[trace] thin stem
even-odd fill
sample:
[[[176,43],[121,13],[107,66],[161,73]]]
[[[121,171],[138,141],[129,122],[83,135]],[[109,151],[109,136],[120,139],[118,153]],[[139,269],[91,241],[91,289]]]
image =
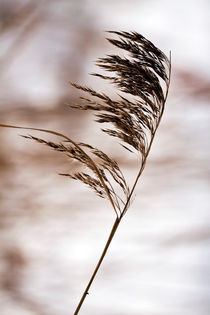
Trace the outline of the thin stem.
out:
[[[117,217],[115,221],[103,251],[101,256],[92,275],[86,288],[74,313],[74,315],[77,315],[85,299],[88,294],[89,289],[97,273],[110,245],[116,231],[122,218],[126,211],[129,205],[129,203],[135,188],[137,184],[139,178],[143,171],[146,161],[148,155],[154,138],[155,133],[154,133],[152,138],[148,149],[139,172],[137,176],[133,186],[129,195],[127,201],[121,214],[119,218]]]
[[[164,111],[165,104],[167,99],[171,77],[171,53],[170,51],[169,60],[169,73],[167,87],[162,108],[159,119],[158,118],[157,124],[153,133],[151,137],[150,143],[146,153],[142,161],[141,167],[138,174],[137,175],[136,179],[129,195],[126,203],[122,212],[122,216],[124,215],[127,210],[129,203],[134,191],[138,181],[144,169],[147,159],[148,156],[152,146],[156,132],[158,128]]]
[[[74,313],[74,315],[77,315],[85,299],[88,294],[89,289],[97,273],[110,245],[116,231],[122,218],[126,211],[129,205],[129,203],[137,183],[139,178],[143,171],[146,161],[148,155],[154,138],[155,132],[154,133],[152,139],[151,139],[149,147],[142,163],[142,165],[134,183],[134,184],[128,197],[127,201],[121,214],[119,218],[117,217],[112,228],[105,246],[98,262],[90,279],[86,288]]]
[[[74,313],[74,315],[76,315],[78,314],[81,307],[86,297],[89,293],[88,292],[91,285],[104,258],[112,240],[115,233],[118,227],[121,220],[122,216],[121,217],[117,217],[115,221],[111,231],[109,235],[108,239],[102,253],[100,258],[89,281],[87,286],[84,292],[76,309]]]
[[[146,153],[142,161],[141,167],[128,197],[126,204],[125,204],[120,216],[116,218],[116,219],[113,226],[106,243],[102,253],[98,262],[91,277],[85,290],[73,315],[77,315],[78,314],[91,286],[92,283],[98,271],[105,256],[113,238],[120,223],[122,218],[126,212],[128,208],[130,201],[138,181],[144,169],[153,141],[162,117],[165,105],[166,100],[168,95],[169,88],[171,75],[171,54],[170,52],[169,65],[169,74],[166,93],[165,94],[164,101],[161,112],[154,131],[151,137],[150,143]]]

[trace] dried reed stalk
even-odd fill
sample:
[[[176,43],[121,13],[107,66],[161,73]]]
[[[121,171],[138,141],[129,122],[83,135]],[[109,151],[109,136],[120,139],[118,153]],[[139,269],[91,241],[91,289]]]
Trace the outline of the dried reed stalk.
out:
[[[86,167],[87,172],[77,172],[73,174],[60,174],[75,180],[78,180],[89,186],[99,196],[108,198],[115,213],[116,218],[104,249],[77,307],[73,315],[78,314],[93,281],[104,258],[115,233],[122,219],[129,207],[131,198],[135,189],[137,183],[144,169],[156,132],[161,120],[169,90],[171,67],[171,60],[166,57],[163,53],[148,40],[141,35],[135,32],[108,32],[119,37],[119,39],[108,39],[109,42],[128,53],[127,57],[121,57],[117,55],[108,55],[107,57],[99,59],[97,63],[99,67],[114,74],[110,76],[95,73],[93,75],[112,82],[122,92],[119,96],[118,100],[114,100],[104,93],[100,93],[91,88],[72,83],[72,86],[86,93],[90,97],[81,97],[81,104],[71,104],[70,107],[82,110],[91,110],[95,112],[96,120],[99,124],[108,123],[112,126],[108,129],[102,129],[103,132],[111,136],[119,138],[124,148],[130,152],[136,151],[140,159],[139,169],[136,178],[132,187],[129,187],[117,162],[102,151],[86,143],[77,143],[70,138],[61,133],[49,130],[36,128],[28,128],[10,125],[0,124],[1,127],[16,128],[41,131],[47,133],[55,135],[62,138],[61,142],[56,143],[49,141],[30,135],[24,137],[46,145],[55,150],[64,153],[71,159],[79,161],[82,165]],[[126,94],[133,96],[132,102],[126,95]],[[121,196],[117,191],[121,190]]]

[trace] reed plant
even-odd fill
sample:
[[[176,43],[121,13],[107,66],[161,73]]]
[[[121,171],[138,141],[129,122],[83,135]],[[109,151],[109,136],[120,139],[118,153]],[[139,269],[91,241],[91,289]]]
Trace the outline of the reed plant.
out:
[[[92,75],[109,81],[116,86],[119,92],[116,99],[89,87],[71,83],[73,87],[84,92],[85,96],[81,96],[80,104],[69,104],[71,108],[82,110],[93,111],[97,122],[109,126],[101,129],[106,135],[120,139],[121,146],[130,154],[135,152],[139,163],[136,177],[132,186],[130,187],[117,161],[100,149],[87,143],[76,141],[60,132],[38,128],[16,126],[12,125],[0,124],[1,127],[14,128],[39,131],[57,136],[61,140],[57,142],[50,141],[31,135],[24,135],[24,137],[45,145],[59,152],[66,154],[68,158],[78,161],[84,167],[84,171],[60,174],[88,185],[99,197],[108,199],[115,214],[115,220],[101,255],[89,281],[73,314],[78,314],[88,293],[120,223],[127,211],[136,186],[145,166],[155,136],[163,114],[170,84],[171,64],[171,58],[169,58],[151,42],[137,32],[122,32],[112,31],[108,33],[117,37],[107,39],[111,44],[126,52],[124,57],[112,53],[96,61],[99,68],[105,70],[107,74],[92,73]]]

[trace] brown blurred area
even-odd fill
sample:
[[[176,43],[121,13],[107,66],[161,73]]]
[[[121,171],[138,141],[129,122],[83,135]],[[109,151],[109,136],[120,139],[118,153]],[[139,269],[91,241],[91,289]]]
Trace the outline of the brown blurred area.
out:
[[[206,1],[150,1],[42,0],[0,0],[0,122],[10,124],[49,129],[62,132],[79,141],[87,141],[100,146],[103,141],[105,150],[120,162],[131,183],[138,167],[134,157],[124,154],[106,138],[102,138],[90,115],[69,109],[67,103],[78,102],[79,93],[70,86],[69,81],[93,86],[101,90],[106,89],[113,95],[116,91],[87,74],[96,70],[94,63],[96,59],[116,50],[105,41],[105,30],[135,30],[150,39],[166,53],[172,50],[172,81],[165,114],[146,169],[136,191],[135,199],[120,229],[81,313],[88,315],[209,315],[210,310],[209,267],[210,249],[209,198],[210,160],[209,138],[210,126],[210,107],[209,16],[210,4]],[[85,188],[58,175],[63,172],[69,172],[80,166],[59,154],[19,136],[28,132],[0,128],[0,315],[71,315],[101,251],[114,217],[108,203],[100,200]],[[48,141],[53,137],[45,136]]]

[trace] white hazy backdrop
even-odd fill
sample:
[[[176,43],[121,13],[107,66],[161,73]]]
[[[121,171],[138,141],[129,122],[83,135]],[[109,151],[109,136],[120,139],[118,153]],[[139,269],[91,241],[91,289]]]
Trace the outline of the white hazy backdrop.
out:
[[[94,62],[97,58],[118,51],[105,40],[107,30],[134,30],[142,34],[167,54],[172,51],[172,78],[170,91],[163,120],[158,131],[143,175],[137,187],[132,205],[122,222],[80,313],[86,315],[210,315],[210,193],[210,148],[209,144],[210,126],[210,62],[209,53],[210,1],[182,0],[175,1],[157,0],[100,0],[53,0],[0,0],[0,122],[5,123],[52,129],[70,135],[73,139],[97,145],[119,161],[131,184],[139,168],[133,155],[121,150],[119,145],[107,136],[102,138],[100,131],[90,114],[70,110],[66,104],[78,101],[79,93],[69,86],[68,81],[89,85],[113,96],[118,91],[87,74],[97,70]],[[19,136],[28,133],[23,131],[0,129],[0,315],[65,315],[73,313],[101,252],[114,220],[114,214],[108,202],[100,199],[81,184],[58,175],[78,168],[77,164],[41,145],[33,143]],[[41,135],[48,140],[52,140],[50,136]],[[30,134],[41,136],[38,132]]]

